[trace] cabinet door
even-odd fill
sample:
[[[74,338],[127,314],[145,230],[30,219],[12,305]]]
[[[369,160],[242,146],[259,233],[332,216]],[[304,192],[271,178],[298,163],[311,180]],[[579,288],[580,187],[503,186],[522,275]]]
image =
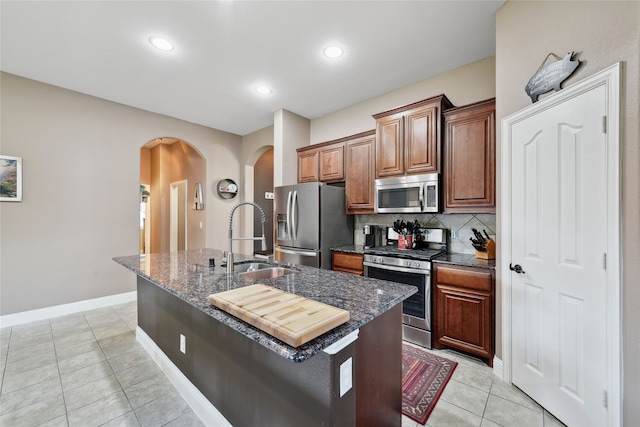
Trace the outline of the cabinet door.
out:
[[[306,151],[302,151],[298,153],[298,183],[311,182],[315,182],[319,181],[318,170],[318,150],[308,150]]]
[[[445,168],[444,172],[445,204],[444,209],[446,213],[495,213],[495,102],[493,99],[465,107],[461,107],[445,113]]]
[[[406,124],[405,135],[405,173],[410,174],[440,172],[440,156],[438,122],[440,119],[440,110],[436,105],[432,105],[407,112],[405,124]]]
[[[483,359],[488,365],[492,366],[494,353],[494,274],[492,270],[451,266],[434,263],[433,274],[433,294],[434,310],[433,321],[434,325],[433,342],[435,348],[454,348],[477,356]]]
[[[376,178],[402,175],[404,172],[404,118],[403,114],[394,114],[377,120],[376,129]]]
[[[322,148],[319,152],[319,180],[323,182],[339,182],[344,181],[345,176],[344,169],[344,143],[340,143]]]
[[[354,274],[362,276],[364,267],[363,266],[363,255],[359,254],[348,253],[340,252],[332,252],[332,270]]]
[[[375,160],[374,149],[374,144],[375,138],[372,136],[360,138],[347,142],[346,147],[346,181],[345,185],[346,205],[346,214],[359,214],[374,213],[374,164]]]

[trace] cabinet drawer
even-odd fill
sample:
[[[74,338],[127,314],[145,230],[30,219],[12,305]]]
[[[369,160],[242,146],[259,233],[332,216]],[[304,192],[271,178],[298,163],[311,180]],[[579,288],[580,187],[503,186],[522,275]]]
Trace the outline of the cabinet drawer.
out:
[[[488,292],[492,291],[493,280],[492,279],[493,274],[491,270],[483,271],[476,269],[469,269],[457,266],[453,267],[435,263],[434,266],[434,281],[441,285],[448,285],[460,288],[464,288]]]
[[[333,270],[351,272],[357,274],[361,274],[363,271],[363,255],[359,254],[355,254],[338,252],[333,252]]]

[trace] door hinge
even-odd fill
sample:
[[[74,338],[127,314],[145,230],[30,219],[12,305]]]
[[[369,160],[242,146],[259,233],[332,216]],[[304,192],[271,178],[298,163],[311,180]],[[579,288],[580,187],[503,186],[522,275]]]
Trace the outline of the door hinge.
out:
[[[607,133],[607,116],[602,116],[602,133]]]
[[[602,260],[602,267],[605,271],[607,268],[607,254],[605,253],[603,253]]]
[[[603,393],[603,398],[602,403],[604,408],[607,409],[608,407],[608,394],[606,390],[604,390]]]

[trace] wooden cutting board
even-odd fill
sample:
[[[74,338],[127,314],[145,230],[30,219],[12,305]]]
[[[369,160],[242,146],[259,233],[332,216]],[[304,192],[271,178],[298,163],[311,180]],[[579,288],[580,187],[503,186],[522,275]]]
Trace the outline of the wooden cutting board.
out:
[[[211,304],[231,314],[292,346],[297,347],[349,320],[350,316],[348,311],[261,284],[257,284],[210,295],[208,299]]]

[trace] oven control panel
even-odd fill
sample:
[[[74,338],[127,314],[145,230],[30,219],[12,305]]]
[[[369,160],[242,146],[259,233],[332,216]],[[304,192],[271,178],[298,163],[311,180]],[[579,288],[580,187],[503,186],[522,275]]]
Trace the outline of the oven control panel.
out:
[[[429,261],[419,260],[415,260],[393,257],[375,255],[365,254],[364,257],[364,262],[372,264],[393,266],[419,270],[430,270],[431,264]]]

